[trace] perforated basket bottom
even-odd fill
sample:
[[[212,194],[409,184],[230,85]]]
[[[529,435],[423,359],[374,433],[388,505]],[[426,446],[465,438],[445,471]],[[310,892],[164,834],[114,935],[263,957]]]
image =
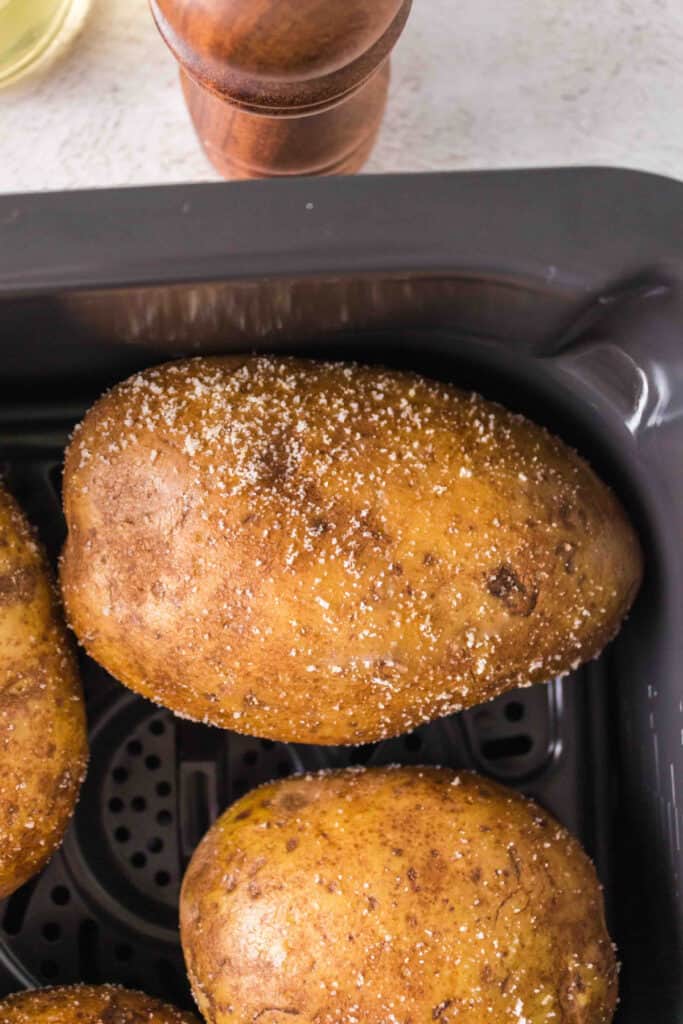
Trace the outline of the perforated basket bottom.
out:
[[[90,664],[90,681],[102,691],[91,703],[92,764],[75,817],[63,846],[42,874],[0,905],[0,960],[7,966],[7,989],[51,983],[115,981],[189,1005],[190,1001],[177,934],[177,900],[182,873],[196,844],[219,811],[257,784],[296,772],[350,764],[427,763],[477,768],[535,796],[594,846],[595,837],[587,834],[585,808],[563,802],[570,795],[561,783],[570,748],[565,746],[564,728],[577,710],[585,687],[562,681],[513,693],[490,704],[422,728],[399,739],[355,749],[296,746],[249,738],[186,722],[125,691]]]
[[[91,764],[76,813],[63,845],[44,871],[0,906],[0,993],[44,984],[120,982],[185,1006],[191,1003],[177,932],[177,901],[182,874],[197,843],[219,812],[255,785],[299,771],[341,767],[350,764],[424,763],[476,768],[535,797],[577,834],[595,859],[604,882],[610,873],[605,825],[605,758],[596,754],[593,737],[601,734],[605,684],[598,664],[575,677],[514,692],[491,703],[422,728],[405,737],[357,748],[287,745],[245,737],[181,720],[127,691],[87,658],[82,660],[90,729]],[[51,457],[17,458],[0,469],[40,530],[53,557],[62,543],[63,525],[59,505],[59,454],[64,439],[60,434],[50,446]]]

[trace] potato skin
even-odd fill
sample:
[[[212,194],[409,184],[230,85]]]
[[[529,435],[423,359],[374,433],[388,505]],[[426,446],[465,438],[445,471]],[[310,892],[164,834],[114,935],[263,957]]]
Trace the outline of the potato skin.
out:
[[[618,991],[614,952],[605,927],[602,896],[593,867],[575,839],[532,802],[484,778],[447,769],[415,767],[343,771],[295,777],[258,788],[232,806],[209,831],[190,861],[181,892],[181,938],[195,998],[208,1024],[293,1024],[388,1024],[480,1024],[489,1019],[497,1024],[554,1024],[558,1021],[604,1024],[612,1020]]]
[[[197,1024],[197,1018],[193,1015],[185,1013],[140,993],[113,986],[77,986],[53,988],[18,993],[0,1003],[0,1024]]]
[[[59,612],[44,555],[13,498],[0,483],[0,898],[5,898],[41,869],[60,843],[72,812],[87,765],[87,736],[82,692],[74,654]]]
[[[65,512],[69,530],[61,567],[63,592],[72,626],[90,654],[126,685],[183,715],[271,739],[327,744],[372,742],[491,698],[509,688],[550,678],[598,654],[614,634],[634,597],[642,573],[637,539],[614,495],[576,454],[541,428],[477,396],[413,375],[367,367],[270,358],[216,357],[169,364],[138,374],[103,397],[87,414],[67,452],[64,483]]]

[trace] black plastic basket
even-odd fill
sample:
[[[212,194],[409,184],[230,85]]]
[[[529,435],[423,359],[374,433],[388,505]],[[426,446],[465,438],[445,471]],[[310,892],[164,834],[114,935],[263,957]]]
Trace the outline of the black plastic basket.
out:
[[[70,428],[103,388],[143,366],[188,353],[257,350],[364,359],[412,368],[477,390],[544,423],[576,446],[620,493],[641,533],[648,561],[644,588],[628,623],[604,657],[567,679],[518,692],[393,741],[353,749],[274,744],[185,722],[129,693],[83,658],[93,757],[78,809],[63,847],[43,873],[0,906],[0,992],[46,983],[118,981],[190,1005],[177,934],[177,897],[181,875],[196,842],[222,807],[257,783],[303,769],[352,763],[423,762],[472,766],[535,796],[582,838],[605,884],[609,919],[624,963],[619,1024],[679,1024],[683,1017],[683,920],[681,823],[676,790],[683,785],[683,407],[683,185],[626,171],[576,169],[190,186],[0,198],[0,467],[55,558],[65,533],[59,500],[62,453]]]

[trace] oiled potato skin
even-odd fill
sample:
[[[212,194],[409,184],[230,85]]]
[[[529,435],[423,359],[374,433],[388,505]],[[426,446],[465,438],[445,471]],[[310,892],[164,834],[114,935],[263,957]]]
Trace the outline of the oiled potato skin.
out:
[[[74,807],[87,762],[87,742],[83,698],[74,655],[54,595],[45,558],[14,499],[0,483],[0,898],[6,897],[42,868],[60,842]]]
[[[256,1020],[276,1024],[424,1024],[435,1020],[443,1024],[555,1024],[559,1021],[601,1024],[611,1021],[616,1003],[617,976],[614,953],[604,923],[602,898],[593,867],[575,840],[537,805],[481,777],[444,768],[365,769],[297,777],[260,787],[236,803],[217,822],[198,847],[186,873],[181,894],[181,937],[195,997],[208,1024],[249,1024]]]
[[[0,1003],[0,1024],[197,1024],[197,1018],[191,1014],[183,1013],[143,994],[112,986],[78,986],[55,988],[19,993]]]
[[[393,735],[525,683],[545,680],[600,652],[631,605],[642,573],[639,545],[616,498],[576,454],[544,430],[488,401],[418,376],[362,366],[264,358],[216,357],[168,364],[135,376],[102,398],[86,416],[66,455],[64,501],[69,532],[62,563],[62,585],[71,623],[88,652],[128,686],[185,715],[272,739],[324,743],[361,743]]]

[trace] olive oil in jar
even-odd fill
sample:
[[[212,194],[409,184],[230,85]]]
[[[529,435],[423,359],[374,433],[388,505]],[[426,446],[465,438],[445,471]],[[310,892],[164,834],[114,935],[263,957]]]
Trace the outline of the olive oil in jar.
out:
[[[40,61],[55,44],[67,22],[68,16],[75,5],[82,4],[83,0],[0,0],[0,87],[13,81]]]

